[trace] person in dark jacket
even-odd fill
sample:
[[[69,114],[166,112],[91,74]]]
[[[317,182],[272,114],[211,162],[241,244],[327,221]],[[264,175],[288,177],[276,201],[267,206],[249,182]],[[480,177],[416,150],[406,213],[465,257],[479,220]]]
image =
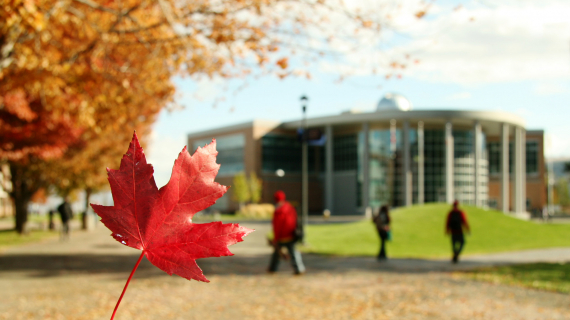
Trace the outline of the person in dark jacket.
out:
[[[446,234],[451,234],[451,239],[453,255],[452,262],[457,263],[461,252],[465,244],[464,229],[468,232],[470,232],[470,228],[465,214],[462,210],[459,209],[459,204],[457,200],[453,204],[453,208],[449,213],[447,217],[446,224]]]
[[[380,246],[380,250],[378,256],[377,255],[378,260],[386,260],[387,258],[386,252],[385,243],[388,239],[388,234],[390,231],[390,223],[389,208],[387,205],[383,205],[373,217],[373,222],[375,223],[378,234],[381,242]]]
[[[55,225],[53,221],[53,218],[55,214],[55,210],[51,209],[53,210],[49,210],[48,215],[48,228],[49,230],[53,230],[55,229]]]
[[[277,271],[280,257],[281,248],[286,247],[289,253],[292,266],[296,275],[303,274],[305,270],[300,253],[295,248],[296,239],[295,232],[297,225],[297,213],[295,209],[290,203],[286,201],[286,197],[284,192],[280,190],[274,193],[274,199],[276,204],[272,222],[274,237],[272,241],[274,252],[272,255],[268,271],[272,273]]]
[[[59,205],[57,209],[60,215],[61,220],[62,224],[61,231],[61,239],[64,240],[69,239],[69,222],[73,217],[73,212],[70,204],[67,197],[65,197],[63,203]]]

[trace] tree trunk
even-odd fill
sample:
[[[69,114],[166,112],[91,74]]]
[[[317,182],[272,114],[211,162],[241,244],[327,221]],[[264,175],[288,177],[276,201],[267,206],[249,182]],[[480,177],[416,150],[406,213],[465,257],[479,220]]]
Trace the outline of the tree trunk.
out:
[[[91,188],[86,188],[85,191],[85,207],[84,211],[82,215],[82,230],[87,230],[88,228],[87,222],[88,216],[89,200],[92,192]]]
[[[16,231],[20,234],[27,234],[28,208],[29,198],[28,200],[24,199],[15,199],[15,227]]]
[[[15,208],[15,229],[19,234],[23,234],[27,233],[28,207],[30,201],[33,194],[38,188],[31,187],[26,178],[25,175],[24,167],[16,164],[10,163],[10,167],[12,178],[13,189],[11,193],[14,200]]]

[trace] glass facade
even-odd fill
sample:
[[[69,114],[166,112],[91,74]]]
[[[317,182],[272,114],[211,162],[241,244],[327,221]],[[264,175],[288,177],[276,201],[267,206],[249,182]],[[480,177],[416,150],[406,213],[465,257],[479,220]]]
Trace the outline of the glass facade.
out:
[[[529,174],[537,174],[539,170],[539,159],[538,155],[539,151],[539,145],[538,141],[528,140],[526,142],[526,173]]]
[[[454,144],[454,198],[464,204],[475,205],[475,150],[475,132],[472,130],[453,130]],[[488,197],[488,167],[487,154],[484,148],[485,144],[485,136],[482,132],[482,142],[479,147],[481,151],[481,158],[479,162],[479,197],[482,205],[486,205]]]
[[[492,174],[499,174],[501,171],[501,143],[499,142],[489,142],[487,146],[488,150],[489,162],[489,173]]]
[[[286,172],[301,172],[301,143],[297,141],[296,136],[272,135],[267,135],[262,138],[262,171],[267,172],[274,172],[280,168]]]
[[[357,135],[355,134],[348,134],[350,135],[335,136],[333,142],[333,155],[334,171],[340,171],[357,170],[359,161],[357,150],[358,146]]]
[[[404,156],[403,135],[403,131],[400,129],[396,129],[395,136],[396,141],[395,146],[394,161],[395,175],[393,179],[393,185],[392,206],[403,206],[405,201],[404,188]],[[412,172],[412,202],[417,201],[417,157],[418,153],[417,142],[417,130],[412,128],[409,129],[410,153],[410,168]]]
[[[279,169],[283,170],[287,173],[300,173],[302,168],[302,144],[299,140],[296,135],[284,135],[271,134],[262,137],[261,141],[262,145],[262,172],[274,172]],[[324,156],[323,147],[319,146],[308,146],[309,153],[308,157],[309,171],[312,173],[324,171]]]
[[[392,200],[393,181],[394,177],[391,173],[393,172],[393,159],[390,145],[391,135],[390,130],[371,130],[369,133],[369,147],[370,151],[369,158],[369,201],[371,207],[378,207],[385,204],[391,204]],[[359,155],[363,156],[364,150],[364,133],[361,132],[359,142]],[[359,173],[359,181],[361,185],[363,181],[362,171],[360,168]]]
[[[404,180],[403,176],[404,166],[403,134],[402,129],[398,129],[392,134],[388,128],[383,130],[370,130],[369,135],[369,203],[372,208],[387,204],[398,207],[404,205]],[[445,179],[445,130],[431,130],[424,130],[424,202],[445,202],[446,198]],[[475,204],[474,151],[474,130],[454,130],[454,197],[465,204]],[[412,203],[418,203],[418,131],[414,128],[409,128],[410,166],[412,174]],[[486,203],[488,196],[488,168],[485,135],[482,134],[481,154],[479,176],[480,189],[479,194],[482,204]],[[362,131],[359,136],[359,156],[358,163],[362,162],[364,151],[364,134]],[[364,181],[361,168],[359,166],[359,184],[361,185]]]
[[[539,142],[532,140],[526,140],[526,174],[534,174],[538,173],[539,165]],[[487,143],[489,162],[489,172],[491,175],[500,174],[501,170],[501,142],[490,142]],[[514,166],[514,144],[511,140],[509,143],[509,173],[513,174]]]
[[[362,204],[362,182],[357,175],[358,171],[361,166],[361,157],[358,152],[359,146],[359,135],[355,133],[353,134],[334,136],[333,141],[333,174],[344,176],[345,181],[342,182],[346,183],[345,188],[354,188],[355,197],[353,201],[351,197],[346,199],[351,203],[344,204],[349,206],[360,207]],[[353,185],[355,183],[355,187],[348,187]]]
[[[347,204],[341,212],[355,212],[348,206],[353,206],[362,210],[364,197],[362,192],[367,189],[369,205],[374,208],[387,204],[396,207],[405,205],[404,182],[404,148],[402,123],[398,122],[399,128],[391,130],[389,128],[368,130],[368,140],[363,131],[333,135],[332,159],[333,163],[333,195],[334,207],[339,207],[339,203]],[[480,132],[478,149],[480,156],[477,180],[474,175],[475,171],[475,131],[473,127],[454,127],[452,132],[454,144],[453,157],[453,179],[454,191],[453,198],[466,205],[475,205],[476,198],[479,205],[497,205],[489,201],[489,173],[497,173],[500,169],[500,145],[496,142],[488,142],[485,132]],[[424,128],[424,158],[423,177],[424,202],[446,202],[446,151],[445,130],[443,126]],[[278,168],[287,172],[301,173],[301,144],[296,135],[270,134],[262,137],[262,171],[267,172],[275,172]],[[411,126],[408,133],[410,150],[411,190],[412,203],[418,203],[418,174],[419,156],[418,131],[415,126]],[[309,146],[309,169],[311,173],[325,173],[325,146],[319,147]],[[535,141],[527,141],[526,149],[527,163],[527,173],[538,172],[538,151],[539,143]],[[368,178],[364,177],[363,163],[366,139],[368,142]],[[513,144],[511,142],[511,168],[514,159],[512,155]],[[362,187],[368,181],[367,188]],[[480,186],[475,186],[476,180]],[[475,194],[476,188],[480,194]]]
[[[445,202],[445,131],[443,130],[424,130],[424,202]]]

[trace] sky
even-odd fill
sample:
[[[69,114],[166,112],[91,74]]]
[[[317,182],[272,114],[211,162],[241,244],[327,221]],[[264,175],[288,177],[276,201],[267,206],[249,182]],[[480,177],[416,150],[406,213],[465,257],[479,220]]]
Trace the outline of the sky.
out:
[[[461,110],[501,110],[521,116],[526,122],[527,129],[544,129],[547,136],[547,158],[570,157],[570,2],[565,0],[435,1],[424,19],[416,19],[413,10],[394,19],[394,32],[384,32],[382,49],[363,44],[362,48],[347,55],[341,60],[325,58],[308,67],[313,79],[301,77],[288,77],[283,80],[270,76],[248,80],[245,88],[243,79],[230,80],[178,78],[174,79],[177,89],[176,102],[185,109],[174,111],[163,110],[154,126],[147,152],[148,160],[155,167],[155,179],[159,187],[167,183],[175,159],[186,143],[186,134],[259,119],[283,121],[301,118],[300,96],[305,95],[309,98],[307,113],[308,117],[335,115],[347,110],[373,111],[381,98],[389,92],[400,93],[410,100],[416,110],[454,109]],[[397,72],[402,77],[385,78],[392,71],[378,66],[390,59],[404,61],[409,66]],[[339,42],[334,45],[340,50],[349,45]],[[374,6],[373,0],[359,0],[369,6]],[[340,73],[352,75],[338,82]],[[225,100],[215,104],[221,96]]]

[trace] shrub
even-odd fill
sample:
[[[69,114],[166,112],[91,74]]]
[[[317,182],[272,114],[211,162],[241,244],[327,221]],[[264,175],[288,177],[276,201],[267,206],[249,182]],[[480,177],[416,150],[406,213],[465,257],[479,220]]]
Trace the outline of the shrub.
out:
[[[248,218],[267,219],[271,219],[273,215],[275,208],[273,204],[265,204],[250,204],[243,206],[240,210],[236,212],[236,216],[237,215]]]

